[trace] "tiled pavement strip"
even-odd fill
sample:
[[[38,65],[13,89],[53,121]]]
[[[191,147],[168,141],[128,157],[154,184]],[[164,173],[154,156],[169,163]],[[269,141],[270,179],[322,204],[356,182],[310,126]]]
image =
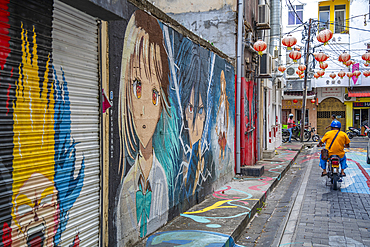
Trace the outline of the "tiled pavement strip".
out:
[[[318,152],[316,148],[310,152],[305,152],[299,157],[289,173],[285,177],[278,187],[267,199],[266,206],[259,217],[254,219],[244,234],[239,238],[238,244],[248,246],[370,246],[370,187],[370,165],[366,164],[366,150],[351,148],[347,155],[349,168],[345,171],[347,175],[343,180],[340,190],[334,191],[324,177],[320,177],[321,170],[318,166]],[[292,213],[293,202],[297,200],[302,179],[307,170],[309,174],[304,195],[301,202],[299,215]],[[292,220],[295,224],[294,234],[289,242],[285,242],[284,236],[288,235],[292,229],[287,229]],[[314,158],[313,162],[308,162],[310,158]],[[279,187],[287,187],[286,191]],[[311,168],[307,169],[309,164]]]

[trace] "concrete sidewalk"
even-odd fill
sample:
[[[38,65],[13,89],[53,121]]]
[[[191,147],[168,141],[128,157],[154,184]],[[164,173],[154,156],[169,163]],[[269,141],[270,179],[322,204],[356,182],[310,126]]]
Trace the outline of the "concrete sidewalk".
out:
[[[291,166],[302,148],[302,144],[298,142],[285,143],[277,149],[274,159],[259,161],[258,164],[264,166],[264,174],[260,177],[235,176],[233,180],[217,190],[211,195],[207,197],[204,201],[185,212],[136,245],[137,246],[179,246],[183,245],[188,246],[236,246],[234,240],[238,239],[244,229],[257,212],[263,208],[265,199]]]

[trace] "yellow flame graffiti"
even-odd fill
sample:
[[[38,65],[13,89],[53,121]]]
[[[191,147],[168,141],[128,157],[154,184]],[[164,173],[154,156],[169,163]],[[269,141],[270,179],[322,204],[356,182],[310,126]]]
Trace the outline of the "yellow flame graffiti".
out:
[[[41,71],[38,64],[39,58],[37,52],[38,47],[36,40],[37,37],[34,26],[32,33],[32,41],[28,41],[28,31],[24,29],[22,22],[21,26],[22,30],[21,34],[22,44],[22,60],[19,66],[19,76],[16,82],[16,98],[14,102],[14,113],[13,118],[14,122],[13,155],[13,192],[12,201],[14,206],[12,209],[12,216],[15,223],[20,227],[16,219],[15,212],[15,207],[24,204],[29,204],[26,199],[17,198],[20,190],[26,181],[35,173],[39,173],[45,176],[53,185],[54,171],[54,101],[53,95],[54,90],[48,77],[50,57],[47,57],[46,68],[45,72]]]

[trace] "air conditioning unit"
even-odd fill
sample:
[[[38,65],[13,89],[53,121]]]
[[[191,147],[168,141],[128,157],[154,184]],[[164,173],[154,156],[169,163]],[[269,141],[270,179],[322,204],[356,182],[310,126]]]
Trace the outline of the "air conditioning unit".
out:
[[[344,97],[345,101],[356,101],[356,97],[349,97],[348,94],[344,94]]]
[[[295,79],[299,78],[299,75],[295,73],[298,69],[299,64],[292,64],[291,66],[286,69],[286,79]]]
[[[303,91],[304,80],[300,79],[298,80],[290,80],[286,81],[286,86],[285,91]],[[307,89],[307,91],[312,91],[311,79],[307,79],[307,85],[306,83]]]
[[[258,18],[257,29],[270,29],[270,9],[268,5],[267,4],[263,4],[258,6]]]
[[[260,76],[266,76],[270,77],[272,73],[272,58],[270,54],[263,54],[260,59]]]

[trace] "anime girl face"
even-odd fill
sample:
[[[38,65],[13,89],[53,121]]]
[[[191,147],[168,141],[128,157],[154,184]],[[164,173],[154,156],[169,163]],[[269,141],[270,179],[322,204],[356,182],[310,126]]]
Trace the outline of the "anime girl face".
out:
[[[139,151],[145,152],[147,154],[152,153],[152,138],[163,109],[168,113],[167,90],[169,83],[169,67],[167,58],[167,54],[164,48],[162,31],[157,20],[141,10],[137,10],[131,18],[128,24],[125,35],[122,57],[121,79],[120,86],[120,115],[119,119],[123,144],[127,153],[131,160],[135,160]],[[141,164],[148,167],[140,167],[144,170],[151,170],[149,165]]]
[[[57,193],[53,183],[43,175],[39,173],[34,173],[23,185],[20,189],[18,195],[16,196],[14,208],[14,213],[16,217],[16,223],[18,226],[18,236],[22,243],[23,244],[29,246],[52,246],[58,224]]]
[[[140,141],[143,147],[145,148],[152,137],[161,114],[160,91],[159,74],[160,72],[156,70],[155,64],[161,64],[160,51],[159,46],[155,44],[147,44],[148,35],[143,35],[141,38],[139,54],[133,55],[131,59],[130,78],[131,94],[130,94],[132,105],[132,109],[135,128]],[[150,57],[144,57],[144,55],[148,53],[143,52],[144,47],[142,44],[149,45],[149,50],[153,52]],[[148,60],[145,63],[144,60]]]
[[[202,101],[202,97],[198,94],[195,96],[194,89],[194,87],[191,92],[190,99],[190,100],[185,110],[185,117],[188,125],[189,131],[189,139],[191,145],[195,144],[197,142],[201,139],[203,131],[205,118],[205,111],[204,106]],[[198,102],[198,106],[194,106],[196,101]],[[195,97],[200,97],[197,99],[199,100],[195,100]]]

